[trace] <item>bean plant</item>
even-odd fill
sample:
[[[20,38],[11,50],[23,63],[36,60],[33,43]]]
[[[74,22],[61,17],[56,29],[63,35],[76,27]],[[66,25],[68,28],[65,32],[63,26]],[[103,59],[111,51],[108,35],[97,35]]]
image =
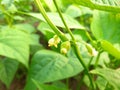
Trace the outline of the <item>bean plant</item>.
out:
[[[22,89],[23,90],[120,90],[120,71],[119,67],[120,63],[120,17],[120,0],[0,0],[0,62],[0,81],[6,86],[7,90],[9,90],[14,79],[19,78],[23,75],[25,75],[24,79],[25,83]],[[72,79],[75,80],[74,85],[73,84]],[[17,88],[14,90],[22,90],[18,88]]]

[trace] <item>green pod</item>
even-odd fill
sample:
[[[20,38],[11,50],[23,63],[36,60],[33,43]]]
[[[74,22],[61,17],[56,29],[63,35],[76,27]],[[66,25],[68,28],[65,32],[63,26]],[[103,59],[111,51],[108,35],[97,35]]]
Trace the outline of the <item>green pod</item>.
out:
[[[114,47],[111,43],[105,40],[101,40],[100,43],[103,50],[106,51],[113,56],[118,59],[120,59],[120,51]]]

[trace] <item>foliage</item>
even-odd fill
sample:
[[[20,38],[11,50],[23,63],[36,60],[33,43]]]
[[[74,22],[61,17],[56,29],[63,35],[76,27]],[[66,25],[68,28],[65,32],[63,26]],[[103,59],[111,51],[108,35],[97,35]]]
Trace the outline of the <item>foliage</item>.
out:
[[[120,0],[0,0],[0,81],[9,89],[14,78],[19,75],[18,71],[22,69],[21,74],[26,76],[25,80],[26,82],[22,89],[27,90],[80,90],[84,86],[90,90],[120,90],[120,71],[119,67],[120,63],[120,33],[119,29],[120,25],[120,13],[119,15],[120,7]],[[72,82],[70,78],[76,80],[77,85],[73,88],[71,88],[70,83]],[[15,89],[18,90],[18,88]]]

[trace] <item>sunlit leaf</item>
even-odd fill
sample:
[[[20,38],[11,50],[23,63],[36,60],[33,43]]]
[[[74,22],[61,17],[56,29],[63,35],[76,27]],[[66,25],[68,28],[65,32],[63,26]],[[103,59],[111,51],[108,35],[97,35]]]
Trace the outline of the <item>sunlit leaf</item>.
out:
[[[21,31],[17,30],[3,30],[5,31],[1,31],[0,34],[0,55],[1,55],[12,58],[16,60],[17,60],[23,64],[27,67],[28,67],[29,50],[29,42],[30,44],[29,40],[30,42],[29,37],[29,35]]]
[[[29,90],[31,88],[35,89],[35,86],[34,86],[32,81],[31,80],[33,79],[40,83],[52,82],[54,81],[63,79],[74,76],[75,75],[82,71],[83,71],[83,67],[81,65],[78,60],[70,60],[64,56],[58,53],[52,51],[46,50],[41,50],[37,52],[32,59],[32,61],[29,72],[27,82],[28,82],[25,88],[25,90]]]
[[[107,11],[115,12],[119,12],[120,10],[120,0],[66,0],[69,2],[81,5],[88,7],[92,8],[90,9],[95,9]]]
[[[103,40],[100,41],[100,42],[102,49],[106,51],[110,54],[118,59],[120,59],[120,50],[119,50],[113,46],[110,42]]]
[[[120,21],[120,15],[115,13],[111,13],[100,11],[94,11],[92,24],[91,25],[91,29],[94,36],[99,40],[104,39],[113,43],[120,43],[120,32],[119,27],[120,29],[120,23],[119,25]]]
[[[77,74],[82,70],[84,70],[80,68],[79,69],[80,65],[79,61],[75,60],[77,61],[68,60],[65,56],[63,56],[60,54],[56,53],[52,51],[44,50],[40,50],[42,51],[37,52],[34,56],[32,60],[32,63],[30,68],[29,77],[29,78],[33,79],[32,78],[40,82],[40,83],[51,82],[57,80],[62,79],[73,76]]]
[[[82,29],[86,29],[80,24],[78,24],[80,23],[68,15],[64,14],[63,15],[63,16],[69,28],[73,28]],[[50,19],[56,26],[63,27],[64,28],[65,27],[58,13],[47,13],[47,14]],[[46,22],[42,15],[38,13],[28,13],[28,15],[29,15],[36,18]]]

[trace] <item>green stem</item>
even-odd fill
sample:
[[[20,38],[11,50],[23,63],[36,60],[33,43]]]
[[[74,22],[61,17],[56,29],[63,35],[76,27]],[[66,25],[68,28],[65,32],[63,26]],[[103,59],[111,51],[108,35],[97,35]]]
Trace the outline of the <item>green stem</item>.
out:
[[[55,6],[59,14],[59,16],[60,16],[63,23],[66,29],[70,35],[72,39],[72,40],[76,40],[75,39],[71,31],[67,25],[61,12],[56,2],[56,0],[53,0]]]
[[[13,16],[9,13],[6,11],[4,6],[0,5],[0,8],[2,12],[5,16],[5,18],[10,27],[12,26],[13,18]]]
[[[69,78],[67,78],[66,81],[66,86],[68,90],[69,88]]]
[[[100,55],[102,52],[99,52],[97,56],[95,64],[95,69],[97,66],[99,61]]]
[[[95,56],[91,56],[90,60],[88,64],[88,68],[89,68],[92,61],[94,57]]]
[[[85,63],[84,62],[82,57],[80,53],[78,45],[75,43],[74,44],[75,52],[77,57],[84,68],[85,72],[87,75],[90,81],[92,89],[94,90],[94,85],[91,75],[89,74],[89,70]]]
[[[83,84],[83,82],[85,75],[85,74],[84,72],[82,76],[81,74],[81,79],[79,81],[77,86],[77,90],[81,90],[80,89]]]
[[[93,42],[93,40],[88,32],[86,30],[86,34],[90,41]]]
[[[56,0],[53,0],[54,3],[56,8],[57,8],[57,10],[61,19],[63,23],[66,28],[66,29],[70,35],[72,39],[75,50],[76,55],[80,62],[84,68],[86,72],[86,74],[87,74],[91,84],[93,90],[94,88],[94,86],[92,78],[90,74],[89,75],[89,70],[87,66],[86,66],[82,57],[80,53],[80,51],[78,45],[77,46],[76,41],[74,37],[74,36],[71,31],[68,27],[63,17],[63,15],[62,15],[60,10],[56,2]]]
[[[64,33],[61,32],[51,21],[48,17],[45,10],[42,5],[41,0],[34,0],[38,7],[40,11],[44,18],[53,30],[61,39],[63,41],[67,41],[68,40],[64,34]]]

